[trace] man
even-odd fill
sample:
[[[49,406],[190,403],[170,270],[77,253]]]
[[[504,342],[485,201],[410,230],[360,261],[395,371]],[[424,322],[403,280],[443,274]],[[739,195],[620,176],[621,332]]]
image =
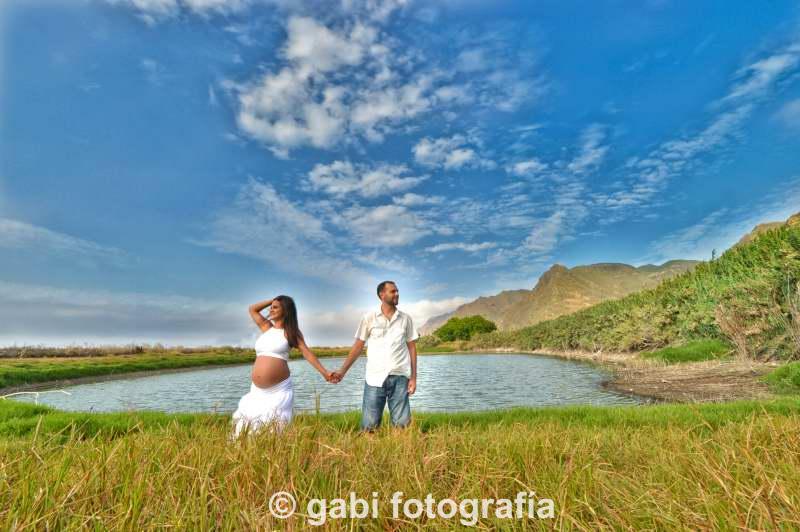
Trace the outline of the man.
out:
[[[411,421],[409,398],[416,390],[417,362],[416,341],[419,336],[409,315],[397,309],[400,294],[394,281],[383,281],[377,287],[377,294],[381,302],[380,308],[364,315],[356,332],[353,347],[339,370],[335,374],[335,378],[343,378],[346,373],[358,357],[367,341],[367,363],[362,408],[361,429],[367,431],[372,431],[380,426],[384,407],[388,403],[392,425],[396,427],[406,427]]]

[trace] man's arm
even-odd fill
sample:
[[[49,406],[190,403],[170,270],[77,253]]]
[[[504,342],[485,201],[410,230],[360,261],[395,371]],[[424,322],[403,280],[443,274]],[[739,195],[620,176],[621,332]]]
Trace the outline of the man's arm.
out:
[[[408,392],[410,396],[416,391],[417,361],[416,340],[420,337],[410,317],[407,320],[406,325],[405,335],[410,358],[411,374],[408,384]]]
[[[355,333],[355,341],[348,355],[339,370],[334,372],[340,380],[346,373],[361,353],[365,344],[365,343],[369,336],[369,328],[370,324],[367,316],[363,316]]]
[[[363,340],[357,338],[354,343],[347,357],[340,368],[340,369],[334,372],[336,374],[341,378],[343,378],[349,369],[361,353],[365,344]]]
[[[410,358],[411,372],[411,376],[408,383],[408,394],[413,395],[416,390],[417,362],[417,358],[416,341],[408,341],[407,344],[409,352]]]

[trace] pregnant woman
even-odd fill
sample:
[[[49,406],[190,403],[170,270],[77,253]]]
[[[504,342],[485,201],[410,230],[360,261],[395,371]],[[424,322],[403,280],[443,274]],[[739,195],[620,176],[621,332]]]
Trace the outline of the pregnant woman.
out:
[[[327,382],[338,382],[338,376],[326,370],[307,346],[298,325],[295,303],[291,297],[280,295],[273,299],[260,302],[250,306],[249,311],[252,318],[262,332],[255,344],[256,360],[252,369],[250,391],[240,399],[237,410],[233,414],[234,431],[232,435],[235,439],[247,426],[251,432],[256,432],[265,424],[281,429],[291,421],[293,404],[293,387],[288,362],[290,348],[295,347],[299,349],[306,360],[319,371]],[[262,317],[261,310],[269,306],[269,320]]]

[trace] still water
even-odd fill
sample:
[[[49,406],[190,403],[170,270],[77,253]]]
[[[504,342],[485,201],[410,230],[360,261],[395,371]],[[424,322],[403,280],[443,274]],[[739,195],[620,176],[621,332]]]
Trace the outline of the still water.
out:
[[[417,391],[411,398],[411,409],[422,411],[449,411],[493,409],[520,406],[539,406],[577,404],[635,404],[641,400],[603,389],[600,383],[609,376],[604,370],[592,365],[550,357],[524,354],[444,354],[418,357]],[[168,412],[234,412],[241,396],[249,391],[251,365],[247,364],[78,385],[61,388],[70,394],[46,393],[39,395],[38,402],[64,410],[93,411],[157,410]],[[360,357],[340,384],[328,384],[305,360],[294,360],[289,362],[295,388],[295,411],[315,411],[317,403],[322,413],[360,409],[364,383],[365,357]],[[334,370],[341,365],[343,358],[323,358],[321,363]],[[17,400],[35,401],[32,395],[15,396]]]

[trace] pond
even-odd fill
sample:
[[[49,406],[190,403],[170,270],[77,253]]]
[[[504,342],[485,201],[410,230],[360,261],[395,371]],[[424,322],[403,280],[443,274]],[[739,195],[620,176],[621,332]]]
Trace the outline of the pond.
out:
[[[600,384],[610,376],[606,371],[593,365],[546,356],[512,353],[508,354],[457,354],[423,355],[418,358],[417,392],[411,397],[411,409],[421,411],[450,411],[481,410],[525,406],[543,406],[577,404],[611,405],[616,404],[636,404],[643,400],[604,389]],[[104,412],[147,409],[168,412],[234,412],[240,398],[249,391],[251,364],[162,374],[78,385],[61,388],[70,394],[46,393],[39,395],[38,402],[63,410]],[[304,360],[289,361],[295,388],[295,412],[310,411],[334,412],[360,409],[364,383],[365,357],[360,357],[340,384],[329,384]],[[321,363],[334,370],[341,365],[343,358],[323,358]],[[14,399],[34,402],[34,396],[25,394]]]

